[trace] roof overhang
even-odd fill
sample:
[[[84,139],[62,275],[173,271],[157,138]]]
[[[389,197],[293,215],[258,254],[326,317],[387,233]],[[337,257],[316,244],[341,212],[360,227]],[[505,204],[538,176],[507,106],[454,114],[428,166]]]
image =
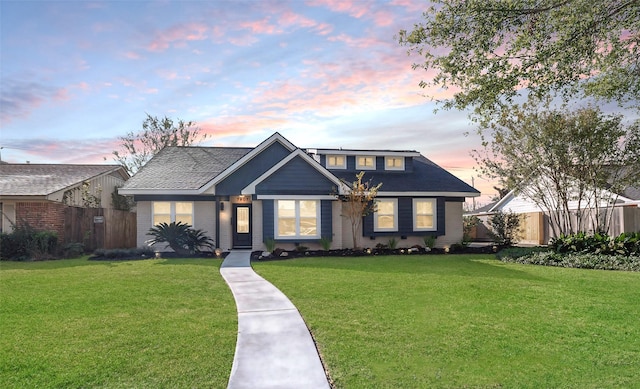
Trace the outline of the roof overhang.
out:
[[[408,192],[386,191],[378,191],[377,195],[380,197],[445,197],[479,197],[481,194],[478,192],[449,192],[427,191],[423,192],[415,191]]]
[[[358,150],[336,149],[316,149],[317,154],[330,155],[351,155],[374,156],[407,156],[416,157],[422,155],[416,151],[397,151],[387,150],[389,151],[381,150]]]

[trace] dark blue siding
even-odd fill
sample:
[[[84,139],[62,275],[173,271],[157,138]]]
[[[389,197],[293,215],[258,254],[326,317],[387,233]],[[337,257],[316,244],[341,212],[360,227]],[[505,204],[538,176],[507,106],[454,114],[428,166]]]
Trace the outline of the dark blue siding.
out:
[[[445,224],[446,220],[445,215],[445,198],[438,198],[436,208],[437,206],[437,234],[440,235],[444,235],[445,233]]]
[[[335,184],[313,167],[301,157],[294,158],[272,175],[256,186],[256,194],[302,195],[327,195],[338,192]]]
[[[275,142],[253,158],[221,182],[216,185],[216,194],[221,195],[234,195],[239,194],[241,190],[291,153],[290,151],[278,142]]]
[[[434,235],[439,236],[445,234],[445,198],[437,198],[436,203],[437,221],[436,219],[437,231],[413,231],[413,201],[411,197],[400,197],[398,200],[398,231],[388,232],[374,232],[374,219],[373,214],[364,218],[363,225],[363,236],[417,236]]]
[[[350,171],[355,171],[356,167],[356,157],[354,156],[347,156],[346,158],[347,166],[347,170]]]
[[[321,200],[321,237],[324,237],[332,239],[332,200]]]
[[[377,156],[376,158],[375,156],[376,164],[376,170],[379,171],[384,171],[385,169],[385,158],[382,156]]]
[[[411,235],[413,232],[413,209],[412,198],[408,197],[402,197],[398,199],[398,234],[403,235]]]
[[[274,233],[274,200],[263,200],[263,241],[270,239],[274,239],[275,234]]]
[[[405,165],[405,172],[413,172],[413,158],[409,157],[405,157],[404,159]]]

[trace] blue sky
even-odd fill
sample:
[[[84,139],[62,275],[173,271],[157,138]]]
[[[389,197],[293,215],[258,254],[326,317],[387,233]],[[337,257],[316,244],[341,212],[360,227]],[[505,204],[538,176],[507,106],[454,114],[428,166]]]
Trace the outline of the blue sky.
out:
[[[470,184],[473,177],[485,200],[495,194],[491,183],[477,177],[469,150],[480,146],[473,127],[465,113],[450,111],[433,112],[435,106],[425,94],[447,97],[438,91],[424,91],[417,85],[428,73],[410,68],[415,59],[396,43],[398,31],[419,22],[426,2],[402,0],[380,2],[337,0],[277,1],[0,1],[1,74],[1,158],[7,162],[58,163],[112,163],[111,153],[119,147],[118,137],[140,129],[146,114],[195,121],[210,138],[200,145],[253,146],[277,131],[299,147],[381,148],[418,151]]]

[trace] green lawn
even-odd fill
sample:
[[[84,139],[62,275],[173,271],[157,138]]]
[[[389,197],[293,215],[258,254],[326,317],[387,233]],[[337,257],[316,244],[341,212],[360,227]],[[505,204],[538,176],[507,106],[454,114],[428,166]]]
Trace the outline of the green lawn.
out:
[[[0,262],[0,388],[101,387],[110,388],[226,388],[234,354],[237,328],[237,317],[234,300],[219,272],[220,259],[182,259],[106,262],[82,259],[43,262]]]
[[[449,255],[445,256],[405,256],[345,258],[307,258],[254,264],[256,271],[281,289],[298,307],[313,333],[337,387],[344,388],[640,388],[640,273],[569,269],[503,263],[485,256],[475,255]]]

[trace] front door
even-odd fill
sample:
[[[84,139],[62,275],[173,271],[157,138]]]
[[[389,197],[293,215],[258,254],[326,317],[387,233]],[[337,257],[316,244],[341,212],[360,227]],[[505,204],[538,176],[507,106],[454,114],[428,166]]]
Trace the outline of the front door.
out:
[[[251,218],[251,204],[233,204],[233,215],[232,219],[233,227],[233,248],[252,248]]]

